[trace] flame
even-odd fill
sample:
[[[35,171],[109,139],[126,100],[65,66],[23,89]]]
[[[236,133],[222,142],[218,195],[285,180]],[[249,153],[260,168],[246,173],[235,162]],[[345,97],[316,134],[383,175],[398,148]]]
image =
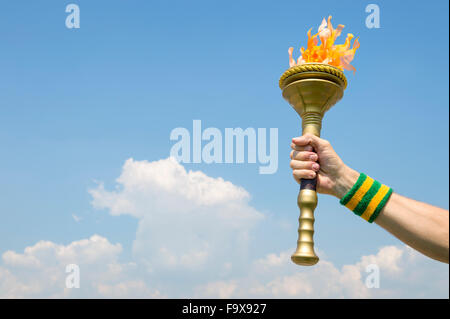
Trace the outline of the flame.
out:
[[[301,56],[295,61],[292,55],[294,49],[291,46],[288,51],[289,55],[289,63],[290,67],[310,62],[314,62],[325,63],[336,67],[342,70],[351,70],[355,73],[356,69],[349,63],[353,60],[356,50],[359,48],[360,44],[357,37],[353,42],[353,46],[350,48],[352,39],[354,38],[354,34],[348,33],[344,44],[336,45],[334,44],[336,40],[340,35],[345,25],[338,25],[336,29],[334,29],[331,23],[331,16],[329,16],[327,22],[324,18],[318,29],[318,33],[311,35],[311,29],[307,32],[308,38],[306,51],[302,46],[300,50]],[[319,38],[321,43],[319,45]]]

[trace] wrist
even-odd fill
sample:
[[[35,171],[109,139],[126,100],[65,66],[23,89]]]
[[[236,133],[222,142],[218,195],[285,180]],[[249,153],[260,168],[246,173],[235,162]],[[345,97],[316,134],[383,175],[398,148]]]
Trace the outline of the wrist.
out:
[[[347,166],[344,165],[340,173],[339,173],[335,183],[333,195],[339,199],[340,199],[351,189],[358,179],[360,174],[356,171]]]

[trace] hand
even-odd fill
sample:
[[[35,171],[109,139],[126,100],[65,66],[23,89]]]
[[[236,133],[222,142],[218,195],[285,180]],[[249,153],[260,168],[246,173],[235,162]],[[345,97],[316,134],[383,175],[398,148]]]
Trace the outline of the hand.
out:
[[[290,155],[291,159],[290,165],[293,170],[293,176],[299,183],[301,179],[312,179],[317,176],[317,192],[325,194],[329,194],[337,197],[342,198],[354,184],[359,177],[359,173],[345,165],[341,159],[336,153],[329,142],[311,134],[306,134],[300,137],[293,138],[291,146],[293,150]]]

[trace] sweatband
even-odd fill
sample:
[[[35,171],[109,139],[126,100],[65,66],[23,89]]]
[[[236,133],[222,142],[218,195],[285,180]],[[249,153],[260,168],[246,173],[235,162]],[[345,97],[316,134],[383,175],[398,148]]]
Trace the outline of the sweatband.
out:
[[[372,223],[377,217],[389,199],[393,191],[390,187],[380,183],[361,172],[358,179],[351,189],[344,195],[340,201],[340,203],[350,209],[357,215],[361,217],[370,223]]]

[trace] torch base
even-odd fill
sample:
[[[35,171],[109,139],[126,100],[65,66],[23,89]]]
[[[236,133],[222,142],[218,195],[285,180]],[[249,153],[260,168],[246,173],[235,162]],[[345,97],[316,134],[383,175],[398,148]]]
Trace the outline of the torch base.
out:
[[[293,255],[292,254],[291,259],[295,264],[303,266],[310,266],[314,265],[319,261],[319,257],[315,256],[303,256]]]

